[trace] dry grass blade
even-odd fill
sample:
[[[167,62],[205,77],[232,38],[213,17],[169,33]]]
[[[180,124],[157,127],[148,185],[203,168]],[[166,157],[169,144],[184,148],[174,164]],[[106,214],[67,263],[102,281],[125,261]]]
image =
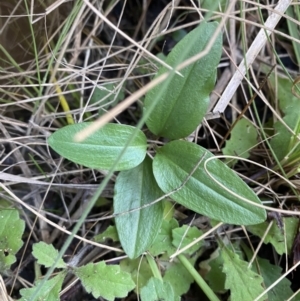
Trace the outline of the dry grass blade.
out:
[[[266,29],[261,29],[249,49],[246,55],[245,60],[242,61],[239,66],[222,95],[215,107],[213,113],[219,114],[224,112],[228,104],[232,98],[238,87],[241,83],[245,76],[247,71],[250,67],[261,50],[268,40],[268,36],[272,33],[272,31],[276,26],[281,18],[283,14],[292,2],[292,0],[279,0],[274,10],[270,15],[264,25],[265,25]]]
[[[5,284],[1,275],[0,276],[0,300],[3,301],[14,301],[7,293],[6,289]]]

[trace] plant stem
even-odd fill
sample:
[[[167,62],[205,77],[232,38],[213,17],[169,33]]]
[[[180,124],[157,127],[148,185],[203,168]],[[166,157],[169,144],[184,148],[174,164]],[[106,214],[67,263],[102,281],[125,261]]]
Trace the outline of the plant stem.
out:
[[[218,297],[216,295],[211,289],[194,267],[183,254],[179,254],[181,255],[178,255],[178,258],[183,265],[189,272],[193,277],[196,282],[205,294],[209,299],[211,301],[220,301]]]
[[[147,254],[146,257],[152,272],[155,278],[160,279],[162,282],[163,280],[161,274],[154,259],[151,255]]]

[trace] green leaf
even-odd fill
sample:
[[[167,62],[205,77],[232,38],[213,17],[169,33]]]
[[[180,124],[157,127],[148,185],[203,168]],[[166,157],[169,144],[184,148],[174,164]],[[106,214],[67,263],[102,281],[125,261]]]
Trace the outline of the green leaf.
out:
[[[180,249],[186,246],[191,243],[202,235],[204,233],[195,227],[189,227],[186,225],[181,226],[183,227],[177,228],[172,230],[172,234],[173,238],[172,244],[178,249]],[[195,244],[183,253],[186,254],[191,255],[200,249],[203,244],[203,241],[199,241],[199,242]]]
[[[15,255],[23,245],[23,241],[21,240],[25,227],[24,221],[20,219],[18,210],[14,209],[5,209],[0,211],[0,274],[11,267],[10,266],[16,261]]]
[[[194,281],[194,279],[190,273],[180,262],[175,261],[171,262],[167,268],[167,269],[163,278],[164,282],[169,282],[171,285],[173,289],[175,296],[180,296],[184,294],[189,290],[190,286]]]
[[[156,74],[157,70],[159,69],[160,63],[152,58],[148,57],[142,57],[139,61],[135,70],[138,74],[147,75],[148,77],[149,73]],[[164,61],[166,60],[166,56],[161,52],[160,52],[154,55],[162,61]],[[160,38],[161,37],[157,38],[159,40]]]
[[[174,73],[170,74],[168,79],[164,82],[158,85],[148,92],[145,99],[145,111],[152,109],[152,102],[159,97],[159,101],[151,112],[149,117],[146,122],[148,127],[154,134],[172,139],[182,138],[188,136],[199,125],[207,111],[209,102],[209,95],[213,89],[216,78],[216,69],[219,62],[222,50],[222,38],[220,34],[209,51],[209,53],[196,62],[179,71],[183,76]],[[206,23],[202,22],[200,26],[196,28],[184,37],[173,49],[166,59],[166,63],[174,68],[187,59],[199,53],[204,50],[219,24],[215,22]],[[158,72],[155,78],[168,71],[165,67],[161,67]]]
[[[256,129],[251,122],[246,119],[242,119],[238,121],[231,132],[231,138],[226,142],[226,146],[222,150],[223,154],[225,155],[238,156],[242,158],[249,158],[250,155],[249,150],[254,147],[257,142],[257,133]],[[234,160],[229,159],[227,165],[232,166],[239,160]]]
[[[278,254],[281,255],[286,253],[286,247],[289,256],[291,253],[293,244],[295,236],[298,231],[298,225],[299,221],[298,218],[292,217],[283,217],[284,229],[284,233],[280,230],[275,222],[274,222],[266,236],[265,237],[266,230],[269,225],[269,222],[265,222],[257,225],[252,225],[247,227],[247,230],[261,238],[264,237],[264,243],[271,243],[275,249]]]
[[[134,127],[126,125],[114,124],[107,124],[102,128],[90,136],[81,143],[74,142],[73,139],[75,134],[92,124],[88,122],[86,123],[80,123],[72,125],[69,125],[58,130],[49,137],[48,142],[51,147],[60,155],[78,164],[81,164],[87,167],[98,169],[109,170],[122,152],[128,141],[134,135],[135,135],[116,166],[114,166],[114,170],[119,171],[133,168],[142,162],[146,154],[147,143],[146,138],[143,132],[138,130]]]
[[[282,267],[271,264],[268,260],[260,258],[257,255],[256,260],[259,267],[259,273],[263,276],[265,287],[267,288],[270,286],[282,276]],[[293,294],[291,287],[291,282],[286,278],[284,278],[275,286],[268,292],[268,301],[277,301],[288,300]],[[249,260],[252,258],[253,252],[249,248],[244,245],[243,248]],[[256,264],[252,264],[252,270],[258,273]],[[296,296],[298,297],[291,299],[294,301],[300,300],[300,295]]]
[[[242,260],[233,252],[224,246],[221,252],[224,262],[223,271],[226,275],[225,288],[230,290],[231,293],[230,298],[231,301],[252,301],[256,299],[264,290],[262,285],[263,279],[260,275],[254,272],[248,268],[248,263]],[[267,295],[258,300],[262,301],[267,299]]]
[[[282,268],[278,266],[272,265],[268,260],[257,257],[258,264],[260,269],[260,272],[263,276],[266,288],[267,288],[280,278],[282,275]],[[291,288],[291,283],[287,278],[283,278],[279,283],[268,292],[268,300],[271,301],[277,301],[288,300],[293,294],[293,292]],[[300,300],[300,295],[297,295],[299,296],[293,298],[292,301]],[[253,263],[253,268],[256,272],[255,266]]]
[[[52,244],[47,244],[43,242],[40,242],[33,245],[33,253],[32,251],[33,256],[37,259],[39,264],[43,265],[48,268],[49,267],[53,266],[54,263],[58,256],[58,251],[54,248]],[[66,268],[67,266],[61,257],[56,266],[56,268]]]
[[[161,228],[152,246],[150,247],[149,252],[150,252],[152,256],[157,256],[165,252],[170,255],[174,253],[176,250],[172,243],[172,231],[173,229],[178,227],[178,223],[176,219],[172,219],[168,221],[164,220],[163,220]]]
[[[213,154],[198,145],[184,141],[173,141],[160,148],[159,148],[153,162],[153,169],[154,175],[159,186],[165,193],[169,193],[182,185],[189,175],[191,176],[184,186],[176,192],[170,195],[175,201],[194,211],[225,223],[247,225],[261,223],[266,219],[266,214],[265,210],[249,204],[237,197],[231,194],[217,184],[209,177],[204,168],[204,163],[206,159],[213,157]],[[248,186],[228,167],[218,159],[214,159],[207,163],[207,168],[210,174],[219,182],[227,188],[240,196],[258,204],[261,204],[260,200]],[[200,165],[192,175],[191,174],[191,173],[202,157],[203,160]]]
[[[287,78],[277,77],[277,81],[279,106],[281,110],[285,116],[283,119],[286,124],[295,132],[296,136],[300,133],[300,118],[298,113],[300,110],[300,103],[298,98],[292,94],[292,87],[293,83]],[[292,135],[292,134],[280,120],[274,124],[276,134],[271,140],[271,145],[278,159],[281,160],[287,156],[289,152],[295,145],[295,143],[299,143],[298,139]],[[270,77],[270,81],[273,87],[275,87],[275,76],[272,74]],[[300,152],[300,146],[297,147],[297,152]],[[299,154],[296,155],[299,156]]]
[[[275,84],[277,84],[277,95],[278,97],[280,110],[286,115],[287,115],[296,111],[294,110],[300,110],[300,105],[299,100],[292,92],[292,90],[293,82],[289,79],[281,77],[277,77],[275,80],[275,76],[273,72],[269,78],[269,79],[272,86],[275,87]]]
[[[280,161],[287,157],[288,157],[289,153],[295,145],[296,142],[299,145],[292,151],[298,155],[299,157],[300,145],[297,137],[293,136],[291,132],[287,128],[281,121],[277,121],[274,125],[275,132],[275,136],[271,139],[270,144],[278,159]],[[289,128],[297,133],[297,129],[300,121],[298,112],[300,112],[296,110],[290,113],[283,118],[283,120]]]
[[[185,29],[180,29],[178,30],[177,30],[171,33],[171,35],[172,39],[176,42],[180,42],[188,33]]]
[[[102,88],[96,87],[91,98],[90,103],[93,104],[99,104],[98,107],[100,107],[99,112],[100,116],[104,114],[109,107],[112,107],[116,105],[120,100],[124,98],[124,93],[122,88],[116,92],[114,90],[114,84],[112,83],[107,83],[100,87]]]
[[[164,200],[163,203],[164,209],[163,218],[164,220],[169,221],[173,218],[175,211],[174,203],[172,201],[168,200]]]
[[[109,300],[113,300],[116,298],[122,298],[127,296],[130,291],[134,289],[135,285],[131,278],[130,274],[121,270],[119,266],[115,265],[106,265],[104,261],[95,264],[91,263],[84,266],[80,267],[74,269],[75,275],[81,280],[82,284],[88,293],[92,293],[92,295],[96,298],[102,297]]]
[[[224,293],[225,287],[226,276],[223,272],[222,270],[224,261],[220,253],[220,249],[218,248],[211,254],[209,259],[201,262],[200,265],[202,271],[207,271],[205,278],[208,281],[211,288],[214,292],[223,293]]]
[[[219,7],[221,7],[221,11],[225,11],[228,4],[229,0],[217,0],[213,1],[209,0],[201,0],[201,8],[204,9],[211,10],[213,11],[218,10],[219,12]]]
[[[146,285],[148,281],[153,275],[150,267],[148,262],[145,257],[139,257],[141,258],[133,259],[128,259],[128,258],[121,260],[120,265],[121,270],[130,274],[133,281],[134,281],[136,285],[136,290],[138,294],[141,288]]]
[[[141,290],[141,300],[144,301],[161,301],[159,300],[168,301],[172,301],[179,300],[179,296],[178,295],[176,299],[171,285],[167,282],[162,281],[159,279],[152,277],[148,282],[146,286],[144,286]]]
[[[31,288],[21,289],[20,292],[22,296],[22,298],[18,301],[41,301],[39,300],[48,301],[60,301],[59,293],[60,293],[62,285],[64,279],[66,274],[65,272],[61,272],[56,276],[49,280],[45,282],[38,294],[33,300],[32,297],[35,293],[37,287],[41,281],[37,281],[36,286],[35,286]]]
[[[300,11],[298,6],[292,6],[294,5],[287,7],[286,14],[289,18],[287,18],[287,22],[289,33],[290,38],[291,36],[291,41],[293,46],[293,50],[295,54],[296,63],[299,67],[300,63],[300,46],[297,42],[297,40],[300,40],[299,24],[293,22],[293,19],[299,20]],[[294,62],[293,56],[292,55],[291,58]]]
[[[163,209],[162,202],[159,202],[146,208],[115,217],[119,237],[123,248],[127,255],[131,258],[136,258],[149,248],[156,237],[161,226],[163,215]],[[155,200],[163,195],[154,178],[152,170],[152,161],[148,156],[142,163],[136,167],[130,170],[120,172],[117,178],[115,186],[114,205],[114,214],[122,213],[130,210],[138,208]]]
[[[95,242],[102,243],[106,242],[107,239],[111,239],[114,243],[115,242],[119,241],[118,233],[116,227],[114,226],[109,226],[104,232],[99,234],[95,236],[94,237],[93,239]]]

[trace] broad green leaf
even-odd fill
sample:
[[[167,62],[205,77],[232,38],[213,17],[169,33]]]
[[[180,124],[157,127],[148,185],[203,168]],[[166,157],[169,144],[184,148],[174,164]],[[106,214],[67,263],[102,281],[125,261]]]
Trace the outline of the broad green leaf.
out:
[[[163,216],[163,209],[162,202],[159,202],[146,208],[135,211],[131,213],[120,215],[115,218],[119,238],[123,248],[127,255],[131,258],[136,258],[150,247],[157,235],[161,225]],[[152,160],[147,156],[142,163],[136,167],[130,170],[120,172],[115,183],[114,208],[114,214],[124,213],[132,209],[136,209],[142,206],[150,203],[163,195],[154,178],[152,170]]]
[[[171,73],[166,81],[158,85],[147,93],[145,100],[145,111],[152,109],[152,102],[159,97],[159,100],[146,122],[150,131],[159,136],[175,139],[185,137],[195,130],[205,115],[209,104],[209,95],[212,91],[216,80],[216,69],[219,62],[222,50],[222,37],[219,35],[207,54],[196,62],[181,70],[180,69],[181,76],[175,73]],[[196,28],[184,37],[173,49],[166,59],[166,63],[174,68],[184,61],[199,53],[204,50],[216,30],[218,23],[214,22],[207,23],[203,22],[200,26]],[[158,72],[155,78],[168,71],[165,67],[161,67]]]
[[[172,242],[174,246],[178,249],[179,249],[183,248],[191,243],[202,235],[204,233],[195,227],[189,227],[186,225],[181,226],[183,227],[177,228],[172,230],[172,234],[173,240]],[[201,241],[195,244],[183,253],[186,254],[191,255],[200,249],[203,244],[203,241]]]
[[[238,156],[242,158],[249,158],[250,155],[249,150],[254,147],[257,142],[257,131],[251,122],[246,119],[242,119],[238,121],[231,132],[231,138],[226,142],[226,146],[222,150],[223,154],[225,155]],[[230,159],[227,164],[228,166],[232,166],[239,160],[234,160]]]
[[[102,297],[108,300],[113,300],[116,298],[122,298],[127,296],[130,291],[134,289],[135,285],[131,278],[130,274],[121,270],[119,266],[115,265],[106,265],[104,261],[102,261],[94,264],[90,263],[81,267],[75,268],[74,271],[75,275],[81,280],[82,284],[88,293],[92,293],[92,295],[96,298]]]
[[[167,282],[162,281],[159,279],[152,277],[148,282],[141,290],[141,295],[140,293],[141,299],[143,301],[159,301],[157,300],[171,301],[180,300],[179,296],[175,297],[172,286]]]
[[[54,248],[52,244],[47,244],[43,242],[40,242],[33,245],[33,253],[32,251],[33,256],[37,259],[39,264],[43,265],[48,268],[52,266],[58,256],[58,251]],[[66,268],[66,264],[63,260],[62,257],[58,262],[56,266],[56,268]]]
[[[32,299],[32,296],[35,294],[37,286],[39,285],[40,281],[37,282],[35,286],[31,288],[21,289],[20,292],[22,296],[22,298],[18,301],[41,301],[39,300],[48,301],[60,301],[60,297],[59,294],[61,290],[62,284],[66,274],[65,272],[61,272],[56,276],[49,280],[45,282],[38,294],[36,298]]]
[[[24,221],[20,219],[18,210],[12,209],[7,208],[7,209],[0,210],[0,274],[11,267],[10,266],[16,261],[15,255],[23,245],[23,241],[21,240],[25,227]]]
[[[261,223],[266,219],[266,214],[265,210],[249,204],[228,192],[212,180],[208,175],[204,168],[204,163],[206,159],[213,157],[213,154],[198,145],[184,141],[173,141],[160,148],[159,148],[153,162],[153,169],[154,175],[159,186],[166,194],[178,189],[170,196],[177,202],[194,211],[225,223],[247,225]],[[210,174],[220,183],[233,192],[257,204],[261,204],[260,200],[248,186],[227,166],[218,159],[214,159],[207,163],[207,168]],[[198,168],[191,174],[201,159],[202,157],[202,161]],[[190,177],[183,187],[181,186],[190,174]]]
[[[86,123],[80,123],[72,125],[69,125],[58,130],[49,137],[48,142],[51,147],[60,155],[78,164],[81,164],[87,167],[98,169],[109,170],[113,165],[116,160],[123,151],[130,138],[134,135],[136,128],[128,125],[112,124],[107,124],[102,128],[94,133],[81,143],[73,142],[74,135],[91,124],[90,121]],[[146,137],[142,131],[138,131],[132,140],[114,169],[117,171],[130,169],[141,163],[145,159],[147,144]]]
[[[230,301],[252,301],[256,299],[264,290],[262,285],[263,279],[260,275],[254,272],[248,268],[248,263],[240,259],[237,254],[236,254],[224,246],[221,252],[222,257],[224,261],[223,271],[226,275],[225,288],[230,290]],[[260,301],[267,300],[267,295],[259,299]]]
[[[163,221],[157,237],[156,238],[152,246],[150,247],[149,252],[150,252],[152,256],[157,256],[161,254],[166,252],[170,255],[174,253],[176,250],[172,243],[172,231],[173,229],[178,227],[178,223],[176,219],[172,219],[168,221],[164,220]]]
[[[282,267],[271,264],[268,260],[261,258],[257,256],[256,261],[259,267],[259,271],[257,271],[257,264],[252,264],[252,269],[257,273],[259,272],[262,276],[264,280],[265,287],[267,288],[270,286],[282,276]],[[291,287],[291,282],[287,278],[283,278],[279,283],[268,292],[268,301],[277,301],[288,300],[293,294]],[[243,248],[249,260],[252,258],[253,252],[249,248],[244,245]],[[300,301],[300,295],[298,294],[299,295],[291,300],[295,301]]]
[[[121,259],[120,266],[121,270],[130,274],[132,279],[135,282],[136,286],[136,290],[138,294],[140,290],[143,286],[145,286],[148,281],[153,275],[150,267],[148,262],[145,257],[140,257],[132,260],[127,258],[122,260]]]
[[[287,249],[288,255],[292,254],[291,253],[293,244],[295,236],[298,231],[298,225],[299,221],[298,218],[292,217],[283,217],[284,228],[284,232],[279,229],[275,221],[265,237],[265,235],[269,222],[265,222],[260,224],[248,226],[247,230],[261,238],[264,237],[264,243],[271,243],[275,249],[278,254],[281,255],[285,254]],[[286,242],[286,247],[285,245]]]
[[[189,290],[190,286],[194,281],[194,279],[190,273],[181,263],[177,261],[172,261],[174,262],[170,263],[166,270],[165,274],[163,278],[164,282],[169,282],[171,285],[173,289],[175,296],[180,296],[184,294]]]

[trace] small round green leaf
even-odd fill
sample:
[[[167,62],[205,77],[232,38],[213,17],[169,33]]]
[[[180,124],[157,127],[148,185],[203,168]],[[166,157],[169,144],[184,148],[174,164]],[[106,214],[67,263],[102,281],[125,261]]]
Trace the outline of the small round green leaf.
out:
[[[168,79],[148,92],[145,99],[145,111],[152,110],[149,117],[146,122],[148,127],[154,134],[172,139],[176,139],[185,137],[192,133],[202,120],[208,108],[209,100],[209,95],[212,91],[216,80],[216,69],[221,57],[222,47],[222,38],[221,33],[216,39],[210,49],[209,53],[196,62],[181,70],[182,76],[174,73],[169,75]],[[198,54],[204,50],[217,28],[218,22],[211,22],[207,23],[203,22],[200,26],[196,28],[184,37],[173,49],[166,59],[166,63],[174,68],[184,61]],[[165,67],[161,67],[156,76],[157,77],[168,71]],[[153,101],[158,100],[153,110]]]
[[[262,209],[247,203],[231,194],[221,187],[209,177],[204,168],[204,161],[214,155],[196,144],[184,141],[174,141],[167,144],[158,150],[153,162],[153,170],[156,181],[162,190],[167,193],[180,187],[191,173],[204,154],[201,164],[191,176],[185,185],[171,196],[175,201],[194,211],[225,223],[241,225],[247,225],[261,223],[266,219],[266,212]],[[219,160],[216,159],[208,162],[207,167],[210,174],[219,182],[233,192],[253,202],[261,204],[260,200],[254,193],[232,170]]]
[[[149,248],[158,234],[162,222],[163,214],[163,207],[161,201],[146,208],[116,217],[116,226],[118,231],[118,235],[124,250],[130,258],[136,258]],[[142,163],[136,167],[130,170],[120,172],[117,178],[115,186],[114,205],[114,213],[116,214],[126,212],[132,209],[136,209],[155,200],[163,195],[163,193],[155,181],[152,170],[152,160],[147,156]]]
[[[80,123],[63,127],[51,135],[48,140],[49,145],[59,154],[63,157],[68,159],[73,162],[84,165],[84,166],[97,169],[108,170],[112,168],[115,162],[123,151],[129,139],[134,135],[135,135],[127,147],[118,163],[114,166],[114,170],[118,171],[123,170],[130,169],[138,165],[143,161],[146,154],[147,144],[146,137],[142,131],[138,130],[134,127],[126,125],[114,124],[107,124],[102,128],[94,133],[82,142],[80,143],[74,141],[74,137],[77,133],[90,125],[92,123],[88,122],[86,123]]]

